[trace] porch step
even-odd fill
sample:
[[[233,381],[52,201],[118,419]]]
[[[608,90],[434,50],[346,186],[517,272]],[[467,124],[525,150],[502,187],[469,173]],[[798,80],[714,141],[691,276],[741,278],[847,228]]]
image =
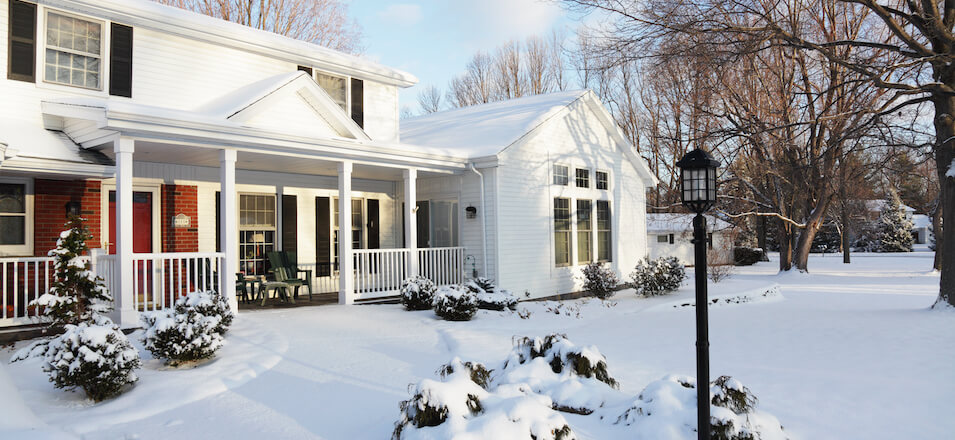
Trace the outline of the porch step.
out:
[[[398,304],[400,301],[400,295],[392,295],[394,296],[389,296],[373,298],[359,299],[355,299],[355,304]]]

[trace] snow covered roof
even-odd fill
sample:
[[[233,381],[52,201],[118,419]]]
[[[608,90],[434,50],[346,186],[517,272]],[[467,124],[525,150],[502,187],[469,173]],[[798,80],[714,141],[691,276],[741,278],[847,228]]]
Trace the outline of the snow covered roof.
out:
[[[539,95],[443,111],[401,121],[400,139],[402,143],[427,147],[452,149],[466,153],[468,157],[475,158],[495,155],[514,143],[533,129],[588,93],[587,89]]]
[[[98,165],[113,165],[112,161],[103,154],[93,151],[84,150],[67,136],[63,132],[45,129],[41,126],[10,120],[0,120],[0,145],[5,145],[0,157],[0,163],[16,158],[29,158]]]
[[[217,43],[241,49],[280,57],[294,63],[308,65],[332,72],[370,78],[404,87],[417,83],[417,78],[409,73],[398,70],[361,57],[265,31],[147,0],[70,0],[57,2],[57,7],[106,18],[125,24]]]
[[[932,229],[932,224],[931,217],[923,214],[917,214],[912,217],[914,228],[925,228]]]
[[[876,199],[872,200],[865,200],[865,205],[867,210],[871,212],[880,212],[887,208],[890,204],[889,200],[883,199]],[[915,209],[904,204],[901,204],[902,208],[908,213],[911,214],[915,212]]]
[[[684,232],[692,230],[692,222],[695,214],[669,213],[647,213],[647,229],[648,233],[657,232]],[[708,231],[719,231],[733,228],[733,225],[727,222],[710,215],[705,215]]]

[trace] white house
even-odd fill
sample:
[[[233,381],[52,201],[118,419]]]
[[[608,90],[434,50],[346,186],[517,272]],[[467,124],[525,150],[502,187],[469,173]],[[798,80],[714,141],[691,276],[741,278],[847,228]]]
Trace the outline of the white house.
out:
[[[5,280],[0,293],[0,326],[31,322],[28,302],[46,291],[51,267],[46,252],[53,247],[69,211],[87,218],[98,251],[90,259],[116,296],[117,321],[135,326],[140,310],[167,307],[175,296],[195,288],[218,287],[235,303],[236,272],[261,275],[269,268],[266,251],[295,251],[300,266],[311,269],[313,291],[336,292],[342,304],[393,296],[402,278],[418,273],[446,285],[477,274],[494,278],[512,290],[542,296],[576,290],[575,267],[594,258],[628,266],[645,253],[644,189],[654,181],[592,92],[563,93],[448,112],[398,124],[398,90],[417,83],[413,75],[369,61],[303,42],[143,0],[0,0],[0,26],[9,38],[1,45],[0,116],[0,269]],[[340,241],[339,225],[350,225],[350,232]]]
[[[692,223],[694,214],[659,213],[647,214],[648,253],[650,258],[671,257],[677,257],[684,265],[694,265],[694,259],[693,228]],[[734,228],[732,224],[712,216],[706,215],[708,264],[733,264]]]
[[[911,218],[913,222],[913,237],[916,244],[926,244],[931,242],[931,238],[934,234],[933,230],[932,219],[930,216],[922,214],[914,214]]]

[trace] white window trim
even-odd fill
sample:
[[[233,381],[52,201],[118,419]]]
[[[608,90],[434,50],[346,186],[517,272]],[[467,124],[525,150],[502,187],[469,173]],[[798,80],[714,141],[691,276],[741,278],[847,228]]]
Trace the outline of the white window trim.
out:
[[[38,14],[37,21],[37,38],[43,41],[37,41],[38,51],[36,55],[36,63],[35,70],[40,78],[37,84],[42,84],[47,88],[71,91],[83,91],[97,95],[108,95],[107,82],[109,75],[109,55],[110,27],[106,21],[83,15],[47,7],[42,7],[42,13]],[[46,35],[48,17],[51,12],[61,15],[99,24],[101,28],[100,57],[100,81],[98,89],[46,80],[45,64],[47,44]]]
[[[33,256],[34,248],[34,224],[35,220],[34,211],[34,180],[30,178],[0,177],[0,183],[19,184],[25,185],[24,193],[25,199],[25,212],[24,241],[24,245],[0,245],[0,256],[8,257],[11,256]]]
[[[575,168],[568,165],[561,163],[556,163],[552,163],[550,171],[550,184],[563,187],[570,187],[571,176],[570,175],[570,170]],[[567,183],[563,184],[559,184],[555,183],[556,174],[554,169],[559,166],[563,167],[567,169]]]
[[[352,100],[351,83],[352,77],[348,75],[344,75],[336,73],[320,70],[313,67],[312,79],[317,82],[317,75],[320,74],[335,77],[344,78],[345,98],[345,109],[343,110],[350,120],[351,119],[352,111]],[[321,88],[320,84],[318,88]]]
[[[596,169],[594,173],[594,177],[593,181],[594,181],[593,189],[600,191],[610,191],[612,186],[611,181],[611,172],[600,169]],[[607,189],[598,189],[597,186],[598,179],[597,178],[597,173],[604,173],[607,177]]]
[[[591,172],[591,168],[584,166],[586,167],[574,167],[573,182],[574,183],[573,187],[580,190],[590,190],[595,189],[595,174]],[[587,186],[582,187],[577,185],[577,171],[582,170],[587,171]]]
[[[162,225],[161,218],[161,184],[133,184],[133,192],[152,192],[152,252],[156,253],[161,251],[161,229]],[[116,191],[116,183],[102,183],[101,188],[101,248],[108,252],[109,245],[108,241],[110,233],[109,226],[109,191]]]

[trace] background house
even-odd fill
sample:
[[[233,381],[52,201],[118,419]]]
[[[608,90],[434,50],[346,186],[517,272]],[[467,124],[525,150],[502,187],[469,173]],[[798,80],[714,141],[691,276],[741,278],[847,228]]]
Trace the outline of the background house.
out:
[[[677,257],[684,265],[694,265],[694,246],[692,242],[693,229],[692,221],[695,214],[657,213],[649,213],[647,217],[647,229],[649,250],[648,254],[650,258],[669,257]],[[708,264],[733,264],[733,245],[735,238],[735,231],[732,224],[706,214],[708,260]]]

